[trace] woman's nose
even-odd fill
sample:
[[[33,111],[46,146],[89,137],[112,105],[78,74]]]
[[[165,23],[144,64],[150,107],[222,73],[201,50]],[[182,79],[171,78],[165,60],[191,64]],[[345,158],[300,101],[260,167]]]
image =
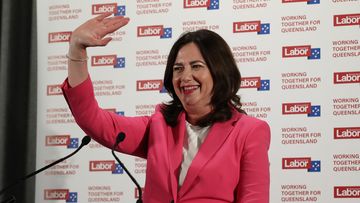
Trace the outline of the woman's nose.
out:
[[[184,82],[192,80],[192,73],[191,68],[187,67],[186,67],[183,72],[182,76],[181,77],[181,81],[185,81]]]

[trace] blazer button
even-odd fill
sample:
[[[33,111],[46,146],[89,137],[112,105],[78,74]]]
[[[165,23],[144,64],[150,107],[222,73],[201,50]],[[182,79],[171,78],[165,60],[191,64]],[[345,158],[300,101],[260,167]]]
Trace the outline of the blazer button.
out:
[[[174,200],[171,200],[170,203],[174,203]]]

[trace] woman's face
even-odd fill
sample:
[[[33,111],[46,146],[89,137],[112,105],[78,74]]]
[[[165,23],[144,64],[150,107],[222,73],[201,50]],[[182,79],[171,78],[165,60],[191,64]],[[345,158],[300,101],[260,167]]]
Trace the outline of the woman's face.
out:
[[[176,58],[173,68],[173,76],[172,81],[176,95],[180,100],[184,108],[187,112],[195,110],[207,113],[211,111],[211,105],[210,103],[212,95],[213,85],[213,80],[210,71],[197,46],[193,43],[189,43],[182,47],[179,51]]]

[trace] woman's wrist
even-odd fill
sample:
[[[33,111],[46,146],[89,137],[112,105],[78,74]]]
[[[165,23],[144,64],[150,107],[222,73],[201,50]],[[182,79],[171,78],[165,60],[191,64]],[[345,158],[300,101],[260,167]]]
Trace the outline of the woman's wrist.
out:
[[[66,55],[66,59],[67,57],[70,61],[79,62],[86,62],[88,60],[88,56],[86,56],[82,58],[78,58],[72,57],[68,52]]]
[[[75,46],[70,43],[68,53],[67,52],[66,56],[70,61],[79,62],[86,62],[88,60],[87,51],[86,53],[86,48],[79,48]]]

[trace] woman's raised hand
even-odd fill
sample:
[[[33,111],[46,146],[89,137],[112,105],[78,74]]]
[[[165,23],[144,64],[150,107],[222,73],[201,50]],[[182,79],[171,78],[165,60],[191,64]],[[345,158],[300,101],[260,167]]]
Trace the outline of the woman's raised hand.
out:
[[[68,81],[71,87],[74,87],[84,81],[88,76],[87,61],[88,57],[86,51],[86,47],[103,46],[107,45],[112,38],[105,35],[109,34],[124,26],[129,22],[129,18],[121,16],[108,17],[114,13],[105,13],[89,20],[84,23],[74,30],[72,33],[69,44],[69,48],[67,56],[69,60],[68,61]]]
[[[100,46],[104,46],[110,42],[112,37],[106,37],[107,34],[111,33],[124,26],[129,22],[129,18],[121,16],[108,17],[114,13],[105,13],[98,16],[87,21],[81,25],[73,31],[70,40],[70,49],[76,49],[70,52],[77,51],[82,51],[87,47]]]

